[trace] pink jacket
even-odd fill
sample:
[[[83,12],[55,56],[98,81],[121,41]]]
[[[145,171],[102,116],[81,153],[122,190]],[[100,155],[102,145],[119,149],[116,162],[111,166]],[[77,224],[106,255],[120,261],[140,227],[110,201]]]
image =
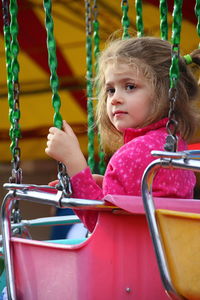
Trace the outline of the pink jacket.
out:
[[[143,173],[149,163],[156,159],[155,157],[151,156],[151,150],[164,150],[164,146],[166,137],[167,136],[166,127],[167,118],[143,128],[139,129],[134,129],[130,128],[126,129],[124,136],[124,144],[112,157],[109,162],[104,176],[102,188],[99,187],[95,182],[90,171],[89,167],[85,169],[71,178],[74,198],[91,199],[101,200],[106,194],[125,195],[141,195],[141,181]],[[193,198],[193,191],[196,181],[194,173],[190,171],[178,169],[174,170],[166,169],[161,169],[154,178],[153,189],[153,195],[159,197],[184,198]],[[93,230],[97,219],[97,215],[95,212],[83,211],[76,212],[91,232]],[[178,139],[178,151],[182,151],[187,149],[187,143],[180,138]]]

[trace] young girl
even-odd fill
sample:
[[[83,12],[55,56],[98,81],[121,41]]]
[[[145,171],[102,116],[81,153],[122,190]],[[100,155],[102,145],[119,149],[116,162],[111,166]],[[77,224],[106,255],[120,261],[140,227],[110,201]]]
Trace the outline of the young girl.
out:
[[[99,61],[99,73],[97,77],[98,89],[97,124],[101,134],[102,145],[106,152],[114,153],[108,164],[104,178],[92,175],[80,147],[77,139],[71,127],[64,121],[63,126],[63,131],[53,127],[49,130],[46,153],[53,158],[64,163],[71,180],[73,191],[73,197],[89,199],[102,199],[106,194],[127,195],[141,195],[141,179],[145,168],[156,158],[151,156],[151,150],[163,150],[167,135],[166,124],[168,120],[169,102],[168,96],[169,90],[169,71],[171,63],[171,45],[166,41],[151,37],[144,37],[113,41],[101,54]],[[198,86],[184,58],[180,58],[180,78],[177,88],[177,97],[175,105],[175,115],[178,122],[178,152],[188,149],[186,141],[192,137],[198,123],[197,109],[192,106],[198,95]],[[153,195],[160,197],[192,198],[195,184],[195,176],[192,172],[185,170],[177,170],[161,169],[155,177],[153,188]],[[96,213],[87,211],[78,213],[90,231],[94,229],[97,218]],[[188,57],[194,62],[200,65],[200,50],[196,50]]]

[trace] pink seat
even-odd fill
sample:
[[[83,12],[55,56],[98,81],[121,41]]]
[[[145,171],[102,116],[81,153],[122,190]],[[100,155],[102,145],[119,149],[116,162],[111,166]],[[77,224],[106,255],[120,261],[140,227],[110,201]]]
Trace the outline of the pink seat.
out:
[[[16,287],[17,299],[24,300],[96,300],[110,300],[135,299],[139,300],[154,299],[165,300],[169,299],[164,290],[161,281],[153,248],[143,208],[141,197],[108,196],[106,199],[111,203],[120,207],[130,213],[127,214],[116,210],[115,213],[102,210],[99,214],[98,222],[94,231],[88,239],[79,245],[61,245],[18,238],[12,238],[11,243],[14,259],[14,274]],[[175,210],[179,210],[195,212],[200,212],[200,201],[190,200],[164,199],[155,199],[156,206],[159,208],[169,208]]]

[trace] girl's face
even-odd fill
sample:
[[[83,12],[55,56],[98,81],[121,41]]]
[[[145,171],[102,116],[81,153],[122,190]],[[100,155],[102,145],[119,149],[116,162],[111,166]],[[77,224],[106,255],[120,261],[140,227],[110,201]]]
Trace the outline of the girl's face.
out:
[[[107,113],[109,118],[111,122],[115,127],[118,131],[123,132],[127,128],[138,128],[143,126],[150,114],[152,110],[152,104],[154,96],[154,92],[152,87],[148,81],[140,71],[134,66],[128,65],[124,63],[108,63],[108,64],[105,70],[105,80],[107,99]]]

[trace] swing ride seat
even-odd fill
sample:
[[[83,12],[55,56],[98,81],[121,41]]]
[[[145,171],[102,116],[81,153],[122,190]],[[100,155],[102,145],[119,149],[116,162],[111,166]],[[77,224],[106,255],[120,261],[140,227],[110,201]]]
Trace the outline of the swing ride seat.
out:
[[[160,157],[149,164],[144,172],[142,180],[142,196],[145,212],[147,219],[155,254],[163,285],[170,298],[176,300],[180,299],[196,300],[200,299],[200,262],[199,258],[200,246],[200,200],[184,200],[181,210],[168,207],[162,208],[157,206],[154,198],[152,194],[152,187],[154,178],[160,168],[189,169],[200,173],[200,150],[193,151],[176,152],[172,153],[159,151],[152,151],[152,156]],[[174,203],[178,203],[179,200],[174,200]]]
[[[168,210],[161,210],[156,210],[156,216],[159,228],[165,251],[167,261],[173,284],[176,290],[181,295],[187,299],[194,300],[200,299],[200,261],[199,257],[200,251],[200,214],[195,213],[183,212],[179,212]]]
[[[50,242],[44,242],[13,237],[11,239],[11,247],[13,258],[15,284],[17,299],[24,300],[66,299],[75,300],[94,300],[127,299],[127,298],[140,300],[153,299],[165,300],[169,299],[163,288],[144,211],[141,197],[125,196],[114,196],[108,195],[105,200],[112,204],[117,206],[110,211],[100,210],[97,224],[94,231],[88,239],[77,245],[67,245],[67,239],[65,244],[54,244]],[[200,201],[194,200],[187,200],[159,198],[154,200],[157,208],[200,214]],[[184,252],[183,260],[189,265],[194,258],[194,254],[191,249],[190,253]],[[193,221],[193,218],[188,218],[186,227]],[[193,274],[193,268],[195,264],[191,263],[190,273]],[[192,257],[185,257],[189,253]],[[198,246],[193,250],[197,251]],[[190,299],[200,299],[198,298],[187,298]],[[195,220],[200,221],[197,217]],[[182,254],[178,252],[178,256]],[[190,231],[191,236],[193,232]]]

